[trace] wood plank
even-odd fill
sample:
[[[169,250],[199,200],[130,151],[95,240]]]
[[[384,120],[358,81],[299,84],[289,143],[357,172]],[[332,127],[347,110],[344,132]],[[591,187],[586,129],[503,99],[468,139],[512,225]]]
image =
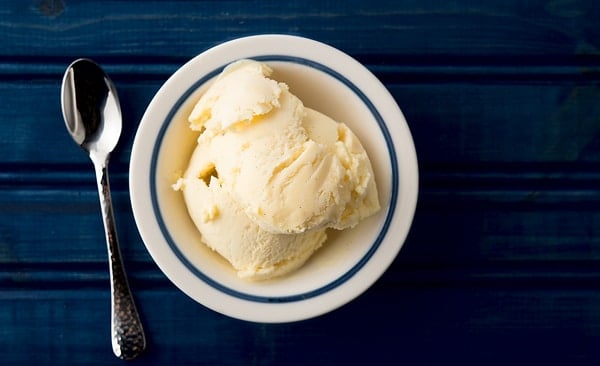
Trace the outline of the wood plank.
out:
[[[490,163],[600,161],[600,91],[599,85],[582,85],[573,82],[549,81],[545,83],[471,84],[458,83],[444,84],[389,84],[389,89],[405,114],[412,132],[421,164],[450,163],[470,164],[484,162]],[[11,122],[0,124],[0,164],[36,163],[41,164],[87,164],[87,157],[74,145],[64,127],[60,110],[59,92],[60,86],[58,76],[54,82],[29,84],[15,83],[0,83],[0,98],[12,107],[0,110],[0,120]],[[118,83],[123,107],[124,129],[122,139],[110,162],[122,171],[126,170],[136,129],[146,107],[161,83],[137,81]],[[30,103],[44,99],[44,103],[32,107]]]
[[[390,271],[389,281],[418,283],[421,275],[423,281],[435,283],[463,283],[472,281],[518,283],[535,279],[542,285],[564,281],[575,285],[583,283],[589,286],[600,280],[600,272],[596,269],[600,256],[600,215],[596,209],[600,201],[600,193],[596,190],[584,194],[580,191],[557,191],[558,198],[543,192],[533,196],[528,191],[503,191],[496,193],[487,191],[457,190],[434,191],[425,189],[422,193],[413,227],[405,245]],[[77,287],[77,280],[94,284],[106,278],[106,254],[96,192],[93,187],[85,190],[23,191],[0,191],[0,260],[5,266],[0,272],[0,284],[9,287],[21,284],[36,287],[57,282]],[[126,192],[119,190],[113,195],[123,255],[135,275],[146,281],[155,282],[158,273],[137,232]],[[496,203],[492,197],[500,197]]]
[[[312,364],[339,364],[353,362],[382,364],[400,358],[409,364],[441,364],[450,360],[466,364],[499,364],[527,362],[561,363],[575,359],[590,362],[598,360],[595,344],[588,339],[600,335],[600,318],[596,315],[600,300],[597,291],[566,289],[562,291],[527,288],[519,290],[499,288],[397,288],[393,291],[377,287],[335,312],[310,320],[296,323],[273,325],[242,322],[218,315],[194,302],[182,294],[168,289],[137,291],[136,296],[148,334],[148,351],[135,364],[237,364],[241,359],[248,363],[298,365]],[[41,363],[64,364],[122,364],[111,354],[109,339],[109,300],[107,291],[71,290],[51,290],[33,292],[3,291],[0,295],[3,305],[0,309],[0,346],[4,360],[11,364]],[[302,344],[302,352],[289,352],[297,349]]]
[[[305,6],[298,2],[275,3],[269,2],[256,2],[249,6],[244,1],[146,1],[142,2],[71,1],[57,2],[55,7],[44,7],[45,1],[32,5],[26,2],[12,2],[1,10],[0,31],[4,34],[0,55],[32,57],[31,49],[35,49],[35,57],[129,57],[134,56],[189,57],[222,41],[249,34],[276,33],[299,34],[322,40],[355,55],[381,53],[399,55],[424,55],[442,57],[453,55],[497,57],[572,57],[576,55],[598,55],[598,31],[596,25],[600,12],[594,2],[525,2],[514,0],[501,2],[480,2],[467,6],[439,1],[416,5],[412,2],[352,0],[341,6],[334,1]]]
[[[43,263],[106,262],[107,257],[97,191],[93,188],[88,190],[26,191],[0,191],[0,228],[1,262],[26,264],[39,262]],[[137,231],[131,210],[128,193],[116,190],[113,194],[113,201],[123,256],[132,261],[144,260],[148,261],[148,256]],[[49,243],[41,246],[40,243]]]
[[[391,87],[395,97],[405,113],[415,140],[419,159],[425,163],[454,163],[534,162],[538,163],[553,162],[594,161],[599,158],[600,138],[600,87],[575,84],[554,85],[549,82],[545,84],[493,84],[477,85],[461,84],[447,85],[432,89],[428,86]]]

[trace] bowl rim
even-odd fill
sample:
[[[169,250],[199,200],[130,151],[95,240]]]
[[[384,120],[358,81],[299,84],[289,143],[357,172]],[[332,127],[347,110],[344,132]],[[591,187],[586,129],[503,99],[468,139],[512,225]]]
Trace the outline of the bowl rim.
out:
[[[414,144],[402,112],[385,86],[368,70],[350,56],[333,47],[317,41],[299,36],[269,34],[244,37],[225,42],[195,56],[169,77],[150,102],[138,128],[131,153],[130,178],[131,202],[135,220],[147,250],[162,271],[178,288],[201,304],[226,315],[245,320],[261,322],[287,322],[305,319],[326,313],[347,303],[368,289],[390,265],[404,243],[413,220],[418,193],[418,168]],[[218,74],[226,65],[240,58],[248,58],[268,62],[291,62],[317,69],[334,77],[359,96],[372,114],[385,138],[392,166],[392,184],[389,208],[381,231],[361,260],[341,276],[314,290],[289,296],[259,296],[230,289],[196,268],[176,246],[162,217],[156,190],[156,162],[162,140],[170,122],[181,106],[196,89]],[[191,69],[199,66],[208,71],[200,78],[186,84],[185,91],[174,98],[170,90],[184,79]],[[378,255],[377,266],[370,265],[367,272],[366,267],[386,239],[386,257]],[[148,152],[147,137],[153,140],[150,160],[141,151]],[[158,108],[164,116],[157,129],[155,116]],[[400,137],[402,141],[402,153],[398,156],[395,144]],[[148,224],[148,196],[153,214]],[[174,104],[170,101],[166,116],[163,104],[172,99],[177,100]],[[394,116],[394,125],[385,122],[390,116]],[[156,234],[163,239],[157,241]],[[190,283],[199,281],[194,287]]]

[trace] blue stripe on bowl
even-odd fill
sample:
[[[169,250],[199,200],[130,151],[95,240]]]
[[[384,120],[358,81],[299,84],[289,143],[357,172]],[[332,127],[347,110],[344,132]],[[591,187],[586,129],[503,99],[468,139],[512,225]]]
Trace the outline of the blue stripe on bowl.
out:
[[[262,303],[287,303],[305,300],[319,296],[343,284],[355,275],[370,259],[380,246],[387,233],[394,214],[398,193],[398,179],[397,158],[389,132],[383,119],[373,104],[359,88],[341,74],[322,64],[305,58],[280,55],[264,55],[251,58],[260,61],[280,61],[301,64],[321,71],[335,78],[343,83],[355,93],[369,109],[378,124],[380,129],[384,136],[391,161],[392,179],[392,189],[389,209],[382,229],[366,254],[349,270],[338,278],[323,286],[307,292],[292,295],[271,297],[254,295],[242,292],[229,288],[203,273],[201,269],[193,265],[179,249],[173,240],[165,224],[158,204],[156,186],[156,172],[158,156],[161,144],[169,124],[181,106],[194,91],[203,84],[220,73],[226,64],[212,71],[192,85],[178,100],[172,108],[163,122],[151,158],[150,181],[150,187],[152,206],[162,233],[170,248],[187,269],[204,282],[216,289],[230,296],[244,300]]]

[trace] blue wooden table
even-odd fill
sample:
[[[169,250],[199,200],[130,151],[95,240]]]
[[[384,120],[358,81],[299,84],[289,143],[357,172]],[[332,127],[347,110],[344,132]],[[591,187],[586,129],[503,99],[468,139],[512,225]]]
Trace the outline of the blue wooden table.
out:
[[[0,359],[0,365],[55,364],[123,364],[112,355],[109,337],[109,288],[106,252],[92,165],[66,132],[60,110],[60,82],[66,66],[77,57],[93,57],[113,78],[121,96],[125,131],[109,165],[122,251],[148,337],[148,352],[130,364],[157,365],[292,365],[395,364],[417,365],[456,364],[598,364],[600,351],[600,6],[597,1],[319,1],[127,1],[13,0],[0,3]],[[273,325],[242,322],[208,310],[176,289],[153,263],[138,234],[129,203],[128,164],[136,128],[149,101],[168,76],[190,58],[219,43],[242,36],[266,33],[296,34],[328,43],[355,57],[384,82],[404,112],[415,141],[421,173],[419,202],[412,230],[399,256],[381,279],[358,299],[334,312],[303,322]]]

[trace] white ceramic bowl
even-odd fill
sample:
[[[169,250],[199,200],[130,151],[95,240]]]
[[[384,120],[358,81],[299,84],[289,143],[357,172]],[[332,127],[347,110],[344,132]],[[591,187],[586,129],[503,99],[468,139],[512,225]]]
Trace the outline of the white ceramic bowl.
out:
[[[418,170],[415,149],[408,126],[397,104],[381,82],[357,61],[337,49],[310,39],[286,35],[261,35],[237,39],[218,45],[195,57],[174,73],[158,91],[145,112],[134,141],[130,169],[130,188],[133,211],[140,234],[151,256],[168,278],[182,291],[198,302],[222,314],[249,321],[274,323],[296,321],[313,317],[335,309],[357,297],[375,282],[389,266],[402,246],[411,225],[418,196]],[[296,94],[307,106],[320,111],[349,126],[360,139],[372,161],[382,210],[350,230],[339,232],[330,231],[328,240],[303,267],[290,275],[262,282],[251,282],[238,278],[225,260],[200,243],[200,236],[188,215],[181,193],[173,191],[170,186],[185,169],[197,138],[189,130],[186,118],[198,98],[213,78],[228,64],[241,58],[250,58],[265,62],[274,70],[273,78],[288,84],[292,93]]]

